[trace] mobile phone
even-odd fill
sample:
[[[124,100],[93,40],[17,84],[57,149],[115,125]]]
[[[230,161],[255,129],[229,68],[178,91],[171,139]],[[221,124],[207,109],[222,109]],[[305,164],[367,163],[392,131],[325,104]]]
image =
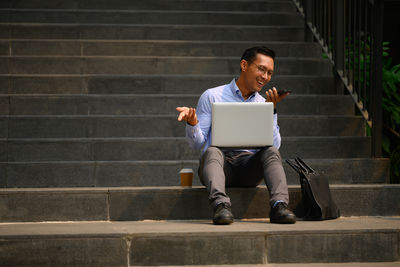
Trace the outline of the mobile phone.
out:
[[[278,90],[278,95],[281,95],[287,93],[291,93],[291,90],[285,90],[287,89],[283,90]]]

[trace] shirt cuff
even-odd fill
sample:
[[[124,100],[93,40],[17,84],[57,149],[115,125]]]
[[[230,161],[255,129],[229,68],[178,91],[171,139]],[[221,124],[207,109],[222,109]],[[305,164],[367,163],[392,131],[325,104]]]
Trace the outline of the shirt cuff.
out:
[[[195,126],[189,125],[191,124],[186,123],[186,132],[189,137],[195,137],[198,132],[200,131],[200,126],[198,122]]]

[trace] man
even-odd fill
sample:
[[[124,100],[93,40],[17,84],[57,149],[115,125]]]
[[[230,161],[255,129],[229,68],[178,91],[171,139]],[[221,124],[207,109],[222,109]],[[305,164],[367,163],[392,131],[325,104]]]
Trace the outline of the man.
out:
[[[271,89],[266,92],[267,100],[258,93],[270,80],[274,70],[275,51],[264,47],[253,47],[244,51],[240,63],[241,72],[238,79],[234,79],[228,84],[206,90],[201,96],[198,103],[197,109],[190,107],[176,107],[179,114],[178,121],[186,121],[186,136],[190,145],[197,150],[203,148],[203,153],[200,161],[199,176],[202,183],[207,188],[209,195],[209,201],[214,210],[213,224],[231,224],[233,220],[230,200],[225,191],[225,187],[255,187],[264,179],[269,191],[271,208],[270,217],[270,223],[296,223],[296,217],[287,207],[289,199],[286,177],[283,169],[279,150],[281,139],[277,122],[276,106],[288,93],[278,95],[276,88]],[[210,146],[211,142],[211,108],[213,102],[265,102],[263,101],[274,102],[274,129],[273,133],[274,139],[273,145],[256,150],[228,150]]]

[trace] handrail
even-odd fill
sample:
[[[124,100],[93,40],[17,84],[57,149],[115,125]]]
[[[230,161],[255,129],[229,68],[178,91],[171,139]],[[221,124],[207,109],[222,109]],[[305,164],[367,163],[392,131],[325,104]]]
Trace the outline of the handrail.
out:
[[[336,74],[336,90],[337,94],[344,94],[344,87],[352,97],[361,114],[366,120],[371,130],[372,141],[371,146],[372,157],[382,157],[382,57],[383,27],[383,0],[293,0],[300,12],[304,16],[306,25],[311,31],[306,30],[304,38],[308,41],[317,40],[321,45],[323,50],[334,66]]]

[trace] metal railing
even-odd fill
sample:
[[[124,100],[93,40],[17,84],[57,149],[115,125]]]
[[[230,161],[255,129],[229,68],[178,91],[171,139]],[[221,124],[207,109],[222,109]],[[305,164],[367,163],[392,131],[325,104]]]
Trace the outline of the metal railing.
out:
[[[316,40],[321,44],[325,53],[332,63],[337,74],[336,81],[336,89],[338,94],[342,94],[346,88],[355,101],[356,105],[371,128],[372,144],[371,151],[373,157],[382,157],[382,56],[383,28],[383,0],[293,0],[304,17],[306,25],[311,31],[306,30],[305,40],[309,41]]]

